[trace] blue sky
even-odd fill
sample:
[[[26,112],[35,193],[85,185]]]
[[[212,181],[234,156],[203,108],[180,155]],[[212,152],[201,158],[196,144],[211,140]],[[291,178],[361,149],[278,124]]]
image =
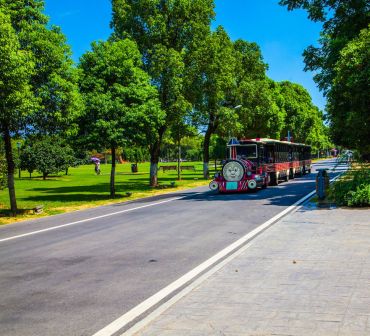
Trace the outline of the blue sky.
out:
[[[317,44],[321,25],[308,20],[306,12],[299,10],[288,12],[286,8],[278,5],[278,0],[216,0],[216,20],[212,26],[223,25],[233,40],[240,38],[258,43],[261,48],[265,62],[269,64],[268,76],[277,81],[287,80],[301,84],[309,91],[314,102],[320,109],[324,109],[325,101],[312,79],[312,73],[303,71],[304,66],[302,54],[304,48],[310,44]],[[80,56],[90,48],[90,43],[95,40],[106,40],[111,32],[109,25],[111,17],[111,9],[110,0],[45,0],[46,5],[45,12],[50,18],[51,23],[60,26],[72,48],[73,54],[73,59],[77,62]]]

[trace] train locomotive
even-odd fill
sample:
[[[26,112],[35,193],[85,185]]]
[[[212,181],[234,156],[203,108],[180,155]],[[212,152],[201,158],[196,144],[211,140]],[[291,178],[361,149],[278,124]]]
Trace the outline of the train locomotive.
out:
[[[311,172],[311,147],[304,144],[293,143],[288,141],[282,141],[264,138],[248,139],[239,140],[232,138],[228,145],[229,159],[223,162],[222,170],[215,174],[214,180],[209,183],[210,189],[222,193],[252,191],[262,188],[266,188],[270,185],[278,185],[281,180],[290,181],[288,180]]]

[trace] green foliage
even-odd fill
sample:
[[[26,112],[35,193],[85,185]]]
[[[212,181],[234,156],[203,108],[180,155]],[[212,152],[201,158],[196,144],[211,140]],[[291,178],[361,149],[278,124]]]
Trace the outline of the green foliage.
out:
[[[11,136],[22,133],[38,133],[45,134],[62,133],[74,133],[76,129],[75,120],[82,108],[82,102],[78,91],[76,70],[72,68],[71,53],[64,36],[58,27],[48,25],[48,19],[43,13],[45,3],[41,0],[0,0],[0,98],[2,102],[0,110],[0,131],[5,143],[8,177],[9,193],[12,212],[16,214],[17,210],[13,175],[14,171],[14,163],[11,145]]]
[[[349,191],[347,195],[346,194],[346,199],[347,205],[353,207],[358,206],[356,207],[369,206],[370,204],[370,184],[362,184],[359,186],[357,186],[356,191]]]
[[[80,61],[81,77],[80,86],[85,100],[86,110],[80,121],[82,135],[86,144],[95,149],[111,148],[113,158],[116,148],[132,143],[146,145],[157,141],[158,137],[157,129],[163,124],[164,115],[160,107],[156,88],[150,84],[150,78],[141,68],[142,63],[140,53],[135,43],[128,39],[111,42],[93,42],[91,51],[83,55]],[[112,163],[111,186],[111,194],[114,198],[114,179],[115,159]]]
[[[113,12],[113,17],[111,25],[114,29],[115,35],[119,38],[133,38],[138,44],[141,52],[145,57],[155,45],[161,45],[175,50],[181,52],[184,47],[189,47],[203,38],[204,34],[208,32],[211,19],[215,17],[213,0],[112,0]]]
[[[210,33],[197,48],[193,50],[189,58],[191,62],[189,72],[189,85],[192,89],[189,93],[192,102],[196,112],[195,118],[197,125],[205,127],[213,133],[222,125],[227,124],[231,124],[235,127],[237,118],[233,109],[234,105],[231,99],[231,95],[235,87],[234,73],[235,59],[233,52],[233,44],[223,27],[218,27],[215,32]]]
[[[33,146],[25,146],[22,150],[20,157],[20,166],[22,170],[26,170],[28,171],[30,175],[37,169],[37,165],[38,153]]]
[[[158,89],[161,107],[166,113],[165,123],[158,127],[158,140],[153,142],[150,147],[152,167],[151,174],[151,185],[157,185],[157,167],[162,139],[167,129],[177,124],[191,108],[185,94],[187,89],[184,79],[184,75],[187,71],[188,52],[195,48],[197,43],[209,32],[210,22],[214,16],[214,0],[112,0],[113,16],[111,26],[114,30],[113,38],[118,39],[130,38],[135,40],[142,55],[144,69],[148,72]]]
[[[288,81],[284,81],[279,83],[275,83],[276,91],[276,104],[283,113],[284,117],[283,124],[281,131],[281,136],[287,136],[288,132],[289,131],[295,142],[305,143],[311,145],[314,150],[330,147],[330,143],[324,121],[322,113],[317,107],[313,105],[312,100],[307,90],[300,85]]]
[[[17,132],[25,123],[25,118],[30,112],[35,102],[31,92],[31,87],[29,83],[31,76],[34,72],[34,64],[31,60],[31,56],[30,52],[21,49],[21,44],[15,31],[11,24],[10,17],[4,13],[0,6],[0,99],[1,103],[0,108],[0,131],[3,137],[6,132]]]
[[[210,149],[211,157],[214,159],[225,159],[227,155],[227,141],[221,137],[216,135],[215,135],[211,137],[211,142]]]
[[[280,0],[280,4],[288,7],[288,10],[292,10],[302,8],[308,11],[309,18],[316,22],[323,22],[323,27],[320,40],[320,47],[309,46],[305,51],[304,55],[306,66],[305,70],[315,71],[314,79],[318,84],[320,88],[327,92],[329,91],[333,82],[335,75],[335,65],[339,59],[341,50],[345,47],[348,42],[357,37],[361,30],[367,28],[369,21],[370,4],[368,0],[313,0]]]
[[[368,167],[364,166],[359,169],[349,171],[341,178],[334,183],[330,192],[330,195],[335,201],[338,205],[343,205],[356,207],[366,206],[370,206],[370,168]]]
[[[357,149],[364,155],[370,155],[370,104],[369,89],[370,67],[369,61],[370,57],[370,27],[361,31],[360,35],[347,44],[342,50],[338,61],[335,67],[336,74],[334,79],[332,88],[328,96],[328,113],[331,120],[331,130],[334,141],[338,144],[347,147]]]
[[[231,129],[236,130],[241,128],[237,114],[234,109],[235,104],[234,99],[234,92],[236,87],[235,76],[235,64],[234,47],[232,42],[222,26],[213,31],[199,43],[198,47],[191,51],[188,78],[190,90],[189,95],[194,107],[194,111],[193,117],[197,125],[205,129],[205,133],[203,145],[204,177],[208,177],[209,148],[211,135],[217,132],[227,134]]]
[[[7,183],[9,191],[9,196],[12,213],[15,215],[17,211],[16,197],[13,177],[15,165],[12,153],[11,135],[17,132],[26,125],[26,118],[33,110],[35,104],[35,100],[32,94],[29,82],[31,77],[34,72],[34,63],[30,60],[31,55],[28,51],[21,50],[21,42],[15,30],[11,24],[11,18],[5,12],[2,3],[0,3],[0,84],[0,135],[4,142],[7,173]]]
[[[280,0],[280,4],[287,6],[289,10],[301,8],[307,10],[312,21],[324,22],[320,40],[320,47],[309,46],[304,52],[305,64],[305,70],[310,70],[315,72],[314,78],[319,87],[328,97],[328,114],[333,140],[339,145],[361,150],[364,156],[370,157],[369,132],[370,127],[369,98],[369,46],[370,2],[366,0],[314,0]]]
[[[66,39],[59,27],[48,25],[48,18],[42,13],[44,9],[44,1],[38,0],[0,0],[0,8],[9,15],[14,29],[20,42],[21,49],[28,53],[28,63],[33,64],[37,71],[32,72],[29,82],[32,90],[32,96],[37,104],[33,110],[28,109],[27,118],[24,126],[28,126],[27,131],[34,133],[38,132],[42,134],[61,133],[59,132],[75,133],[77,126],[75,122],[83,107],[77,86],[78,75],[73,66],[70,47],[66,43]]]
[[[134,42],[127,39],[115,42],[93,42],[91,51],[83,55],[80,61],[81,75],[80,87],[85,99],[86,111],[80,121],[81,129],[87,143],[94,148],[109,148],[121,146],[128,142],[133,141],[147,143],[155,140],[157,135],[155,131],[162,122],[163,114],[159,107],[156,88],[150,85],[149,77],[141,68],[141,56]]]
[[[254,138],[255,137],[270,137],[279,138],[282,125],[283,118],[273,99],[274,92],[271,90],[270,83],[265,74],[268,65],[264,63],[259,46],[255,43],[251,43],[243,40],[238,40],[234,42],[235,70],[235,74],[236,86],[234,96],[235,102],[243,107],[235,111],[239,116],[241,127],[239,132],[234,132],[234,136]]]
[[[240,133],[241,137],[253,138],[258,137],[269,137],[277,139],[281,138],[282,130],[285,124],[285,119],[286,115],[285,110],[280,107],[277,103],[276,97],[280,96],[280,93],[273,81],[266,78],[264,79],[258,79],[251,81],[243,81],[240,87],[243,93],[241,102],[243,106],[240,110],[239,114],[243,127]]]
[[[149,157],[149,153],[147,149],[143,147],[135,146],[131,147],[129,147],[124,149],[123,153],[123,157],[128,161],[134,163],[148,161]]]
[[[76,160],[73,154],[73,151],[70,146],[66,145],[61,139],[53,137],[54,138],[47,137],[40,140],[32,141],[23,148],[21,156],[21,167],[29,171],[30,175],[35,170],[36,170],[42,173],[44,179],[51,174],[59,173],[60,171],[64,171],[70,167],[76,165]]]

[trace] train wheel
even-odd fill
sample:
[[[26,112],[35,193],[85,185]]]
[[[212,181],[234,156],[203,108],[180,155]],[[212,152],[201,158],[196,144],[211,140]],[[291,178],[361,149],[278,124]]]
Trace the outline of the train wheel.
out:
[[[266,189],[268,187],[269,181],[268,183],[268,179],[267,177],[261,187],[262,189]]]
[[[276,173],[271,173],[270,176],[270,185],[275,186],[277,186],[279,183],[278,177],[278,173],[274,172]]]

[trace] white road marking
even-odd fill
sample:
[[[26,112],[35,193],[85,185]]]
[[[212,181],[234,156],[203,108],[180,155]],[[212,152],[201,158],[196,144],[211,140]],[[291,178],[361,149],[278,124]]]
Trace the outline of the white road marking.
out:
[[[3,242],[20,238],[37,234],[62,228],[82,223],[111,216],[124,213],[129,212],[136,210],[153,206],[159,205],[188,197],[189,196],[182,196],[180,197],[172,198],[168,200],[152,203],[145,205],[133,208],[123,210],[103,215],[85,219],[69,223],[64,224],[57,226],[39,230],[6,238],[0,239],[0,243]]]
[[[94,336],[112,336],[120,330],[163,300],[172,293],[176,291],[195,278],[207,269],[213,267],[195,281],[191,283],[176,295],[164,303],[150,314],[126,331],[121,336],[132,335],[142,328],[201,283],[248,247],[247,243],[287,214],[296,210],[298,206],[314,195],[317,192],[314,190],[275,216],[222,250],[198,266],[133,308],[93,335]],[[340,174],[329,181],[332,182],[339,178]],[[219,261],[231,253],[233,253],[220,263]]]
[[[138,305],[114,321],[110,324],[93,335],[94,336],[111,336],[126,326],[126,325],[157,304],[162,300],[173,292],[177,290],[224,257],[253,238],[258,234],[263,231],[286,214],[294,209],[303,202],[313,195],[316,191],[313,191],[292,205],[255,229],[224,249],[178,279]]]

